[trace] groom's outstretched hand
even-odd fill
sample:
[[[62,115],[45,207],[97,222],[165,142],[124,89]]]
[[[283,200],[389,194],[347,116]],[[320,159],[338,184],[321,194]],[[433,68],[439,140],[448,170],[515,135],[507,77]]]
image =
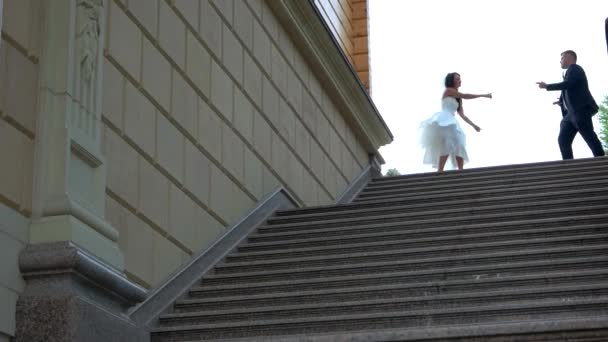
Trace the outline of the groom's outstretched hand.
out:
[[[547,88],[547,84],[544,82],[536,82],[536,83],[540,89],[545,89]]]
[[[492,99],[492,93],[487,93],[489,94],[485,94],[485,97],[489,99]]]

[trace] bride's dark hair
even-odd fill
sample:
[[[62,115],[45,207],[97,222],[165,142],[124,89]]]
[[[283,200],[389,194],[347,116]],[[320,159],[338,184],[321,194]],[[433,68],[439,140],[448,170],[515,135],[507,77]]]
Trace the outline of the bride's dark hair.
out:
[[[451,72],[453,73],[448,73],[446,77],[445,78],[445,87],[448,88],[453,88],[455,85],[455,77],[456,75],[461,76],[456,72]]]
[[[446,75],[444,83],[446,88],[454,88],[455,84],[455,79],[456,75],[460,76],[460,74],[456,72],[451,72]],[[458,108],[459,110],[462,106],[462,99],[460,98],[456,98],[456,99],[458,103]]]

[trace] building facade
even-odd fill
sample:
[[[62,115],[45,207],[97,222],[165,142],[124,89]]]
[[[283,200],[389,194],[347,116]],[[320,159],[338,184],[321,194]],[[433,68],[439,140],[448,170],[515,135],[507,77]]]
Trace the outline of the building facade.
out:
[[[283,188],[300,207],[333,204],[372,162],[383,162],[377,149],[393,139],[365,89],[369,85],[366,0],[52,0],[0,0],[2,39],[0,46],[0,255],[0,342],[8,341],[17,334],[22,316],[30,315],[40,295],[50,288],[48,277],[50,270],[78,267],[93,275],[87,279],[103,279],[121,288],[119,311],[142,299],[196,253],[208,247],[276,188]]]

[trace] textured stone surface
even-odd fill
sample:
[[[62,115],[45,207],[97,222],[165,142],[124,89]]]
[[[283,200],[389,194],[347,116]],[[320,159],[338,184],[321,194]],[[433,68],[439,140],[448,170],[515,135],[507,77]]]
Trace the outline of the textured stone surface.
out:
[[[143,342],[149,340],[148,334],[144,331],[139,330],[124,318],[117,314],[113,314],[102,308],[76,295],[52,296],[40,294],[42,296],[27,297],[21,298],[17,304],[17,313],[18,328],[16,334],[16,341],[39,342],[113,341],[120,342]]]
[[[26,282],[26,288],[17,301],[16,318],[17,325],[16,334],[16,341],[145,341],[146,336],[144,332],[134,326],[124,315],[125,311],[139,301],[143,300],[145,293],[143,289],[133,284],[117,272],[69,242],[57,242],[44,244],[30,245],[23,250],[20,257],[20,267]]]

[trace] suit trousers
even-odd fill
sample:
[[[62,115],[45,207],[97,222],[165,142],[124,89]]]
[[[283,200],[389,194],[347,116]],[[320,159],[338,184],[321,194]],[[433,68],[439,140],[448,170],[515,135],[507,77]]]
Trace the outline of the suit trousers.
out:
[[[572,143],[577,133],[580,133],[595,157],[605,155],[602,145],[594,130],[592,119],[591,115],[576,115],[568,113],[561,121],[558,142],[562,156],[562,159],[573,159]]]

